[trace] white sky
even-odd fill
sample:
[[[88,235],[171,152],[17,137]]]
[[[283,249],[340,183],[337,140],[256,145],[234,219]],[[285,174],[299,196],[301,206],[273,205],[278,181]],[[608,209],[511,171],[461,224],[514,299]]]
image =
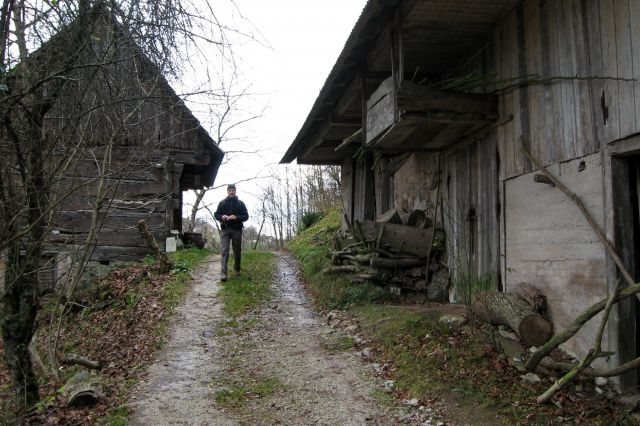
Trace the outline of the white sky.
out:
[[[235,54],[240,57],[240,69],[253,95],[248,97],[249,103],[246,107],[253,114],[260,114],[264,108],[262,116],[246,125],[242,132],[234,135],[247,140],[251,145],[224,140],[220,147],[225,151],[242,150],[259,150],[258,154],[230,154],[228,160],[221,167],[214,186],[250,179],[259,174],[264,177],[269,174],[270,167],[278,163],[297,134],[345,43],[367,0],[234,0],[247,25],[252,25],[257,36],[267,43],[245,42],[235,47]],[[238,183],[238,195],[247,205],[250,215],[255,214],[249,224],[259,226],[257,214],[260,185],[265,183],[264,179],[258,179],[250,182]],[[226,196],[226,187],[212,191],[205,202],[214,204]],[[202,108],[189,105],[203,124],[207,121]],[[189,201],[193,199],[190,194],[185,194],[184,216],[190,213]]]

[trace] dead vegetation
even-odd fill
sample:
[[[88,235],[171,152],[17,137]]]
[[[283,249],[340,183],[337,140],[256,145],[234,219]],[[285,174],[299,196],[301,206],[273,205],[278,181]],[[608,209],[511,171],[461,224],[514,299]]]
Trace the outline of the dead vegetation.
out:
[[[85,293],[67,305],[60,332],[59,345],[60,379],[50,376],[40,376],[42,402],[16,418],[9,418],[15,410],[9,374],[4,363],[0,364],[0,405],[5,417],[0,419],[0,423],[41,424],[90,424],[100,419],[117,417],[119,412],[126,411],[120,407],[126,399],[129,390],[143,375],[158,349],[162,346],[169,317],[174,306],[186,291],[190,279],[189,268],[194,262],[194,258],[174,261],[174,269],[161,273],[162,266],[142,263],[114,270],[98,282],[94,290]],[[94,406],[68,407],[70,394],[65,382],[79,371],[87,371],[92,380],[99,383],[103,395]],[[40,353],[46,353],[48,344],[45,332],[39,336],[37,347]],[[71,355],[97,365],[88,368],[77,362],[65,362]],[[41,323],[48,324],[51,307],[44,305]],[[202,258],[207,251],[190,250],[198,258]]]

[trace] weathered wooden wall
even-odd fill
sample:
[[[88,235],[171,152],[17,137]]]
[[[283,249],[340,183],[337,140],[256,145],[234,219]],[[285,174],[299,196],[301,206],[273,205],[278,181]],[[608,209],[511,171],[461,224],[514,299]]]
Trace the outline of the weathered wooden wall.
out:
[[[374,184],[375,180],[372,168],[373,164],[373,155],[369,153],[356,159],[354,176],[353,197],[353,220],[361,221],[374,219],[375,211],[375,189]]]
[[[634,0],[584,0],[560,1],[526,0],[500,22],[491,36],[492,47],[485,57],[488,71],[493,67],[500,81],[533,73],[547,80],[544,84],[526,85],[501,96],[501,116],[513,115],[512,121],[498,128],[499,151],[501,156],[500,179],[505,182],[505,192],[502,197],[505,209],[513,217],[535,211],[540,215],[535,222],[541,229],[533,229],[525,222],[506,219],[502,236],[505,261],[503,265],[504,283],[507,288],[520,280],[537,283],[550,293],[555,326],[561,328],[591,303],[605,296],[616,280],[616,273],[600,244],[577,214],[567,217],[559,211],[572,211],[565,196],[555,190],[556,203],[547,210],[535,210],[534,206],[547,205],[549,200],[541,188],[524,188],[521,194],[514,190],[519,179],[528,179],[531,166],[518,147],[517,140],[522,135],[529,143],[533,154],[545,165],[552,165],[569,179],[569,189],[583,194],[593,206],[592,214],[599,219],[609,238],[614,242],[622,236],[610,212],[615,208],[611,196],[612,168],[607,145],[640,132],[640,82],[628,80],[638,78],[640,67],[640,3]],[[633,306],[617,305],[609,331],[610,349],[625,357],[634,356],[621,342],[635,338],[635,319],[625,325],[621,319],[635,317]],[[593,343],[593,334],[586,330],[563,346],[583,355]],[[573,169],[583,160],[589,168],[579,174]],[[629,384],[638,379],[624,378]],[[558,243],[552,251],[550,242]],[[570,77],[564,81],[553,77]],[[516,275],[507,273],[512,270],[518,271]]]
[[[497,287],[499,279],[498,273],[499,257],[499,221],[500,215],[498,199],[498,172],[496,154],[496,138],[492,135],[486,139],[460,150],[451,150],[443,154],[443,183],[442,212],[447,241],[448,260],[454,284],[459,274],[481,277],[489,275],[494,278]],[[453,300],[457,300],[454,294]]]
[[[501,178],[506,179],[531,171],[531,166],[516,144],[518,137],[522,134],[531,145],[532,153],[546,165],[581,157],[596,152],[607,143],[636,133],[640,130],[640,82],[615,80],[638,78],[640,67],[640,3],[634,0],[569,0],[559,1],[525,0],[501,21],[492,34],[491,51],[486,53],[487,71],[496,71],[496,87],[504,86],[509,79],[537,75],[547,83],[526,85],[501,95],[500,108],[502,118],[513,114],[513,120],[498,129],[501,156]],[[552,79],[559,77],[569,80]]]
[[[351,222],[353,219],[353,204],[354,198],[353,191],[355,174],[354,167],[354,160],[350,157],[346,157],[341,167],[341,190],[343,206],[343,212]],[[342,229],[346,231],[348,227],[343,218]]]

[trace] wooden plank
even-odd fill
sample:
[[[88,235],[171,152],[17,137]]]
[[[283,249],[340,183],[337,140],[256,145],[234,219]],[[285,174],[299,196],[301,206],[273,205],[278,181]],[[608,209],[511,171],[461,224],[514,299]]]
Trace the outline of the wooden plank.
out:
[[[601,48],[603,60],[603,76],[608,77],[618,77],[618,64],[616,50],[615,0],[599,0],[601,43]],[[601,102],[603,111],[606,121],[604,125],[605,137],[605,143],[615,140],[620,139],[620,109],[618,101],[619,97],[619,86],[617,81],[605,80],[603,89],[604,95]]]
[[[637,78],[638,76],[634,74],[634,59],[632,54],[631,23],[629,0],[615,0],[614,5],[615,35],[615,46],[617,61],[617,77],[627,79]],[[634,82],[630,81],[618,81],[618,95],[617,102],[619,106],[620,122],[620,138],[625,137],[637,132],[635,107],[634,86]],[[638,19],[637,16],[632,19]]]
[[[585,42],[588,75],[595,76],[603,76],[603,61],[601,44],[601,40],[599,2],[590,0],[581,0],[581,7],[583,18],[583,38]],[[594,152],[602,147],[606,146],[605,127],[602,110],[601,96],[603,96],[604,88],[604,84],[603,80],[590,80],[588,83],[589,92],[590,118],[593,136],[593,146],[587,151]]]
[[[392,125],[396,122],[395,93],[395,85],[392,77],[383,82],[370,97],[366,104],[367,111],[366,118],[366,143],[369,143],[376,138]]]
[[[523,3],[523,14],[527,19],[523,21],[524,31],[524,49],[527,73],[539,75],[542,75],[541,62],[541,55],[542,51],[541,42],[540,15],[539,0],[528,0]],[[530,149],[538,159],[540,147],[546,140],[543,134],[544,127],[544,123],[546,116],[546,106],[542,104],[543,88],[541,85],[533,85],[528,88],[529,132]]]
[[[383,246],[388,245],[393,248],[402,250],[420,257],[428,257],[431,249],[433,237],[433,229],[424,229],[387,223],[383,224],[368,220],[362,222],[361,225],[364,235],[367,240],[376,240],[379,234],[381,227],[384,226],[381,242]]]
[[[132,261],[142,259],[147,255],[153,253],[152,249],[148,247],[130,247],[108,246],[96,246],[93,252],[91,258],[92,261]],[[164,247],[164,240],[162,244]]]
[[[576,128],[575,133],[576,137],[575,146],[576,144],[575,156],[580,157],[597,151],[599,147],[594,132],[591,109],[592,109],[589,81],[574,81],[573,84],[576,114],[575,118]],[[585,37],[585,18],[586,14],[582,9],[582,0],[572,0],[573,4],[572,12],[574,37],[572,50],[574,57],[574,62],[576,75],[581,76],[590,76],[590,72],[588,58],[588,48],[587,41]]]
[[[505,168],[507,176],[511,176],[519,174],[516,166],[515,157],[515,144],[516,132],[519,127],[519,114],[517,114],[515,108],[516,102],[515,95],[518,91],[512,91],[502,96],[504,100],[504,110],[501,116],[513,115],[514,120],[504,125],[504,149],[502,159],[505,164]],[[516,77],[517,71],[513,68],[515,52],[515,12],[510,12],[504,20],[501,33],[500,54],[501,67],[499,77],[499,79],[506,80]]]
[[[398,110],[403,111],[441,111],[461,113],[470,113],[484,115],[495,115],[497,112],[497,97],[493,95],[466,93],[439,90],[419,85],[407,80],[403,80],[398,91]]]
[[[573,44],[575,35],[573,32],[573,23],[572,4],[569,2],[558,2],[556,6],[557,10],[555,23],[557,34],[557,39],[559,53],[557,66],[559,76],[572,76],[576,75],[573,50],[575,46]],[[562,111],[562,115],[558,117],[561,128],[559,145],[561,148],[561,154],[557,161],[569,160],[576,157],[576,138],[575,134],[576,126],[576,102],[573,89],[574,82],[569,80],[556,83],[560,88]]]
[[[547,165],[552,163],[557,159],[556,150],[556,146],[557,142],[554,123],[558,107],[554,93],[552,83],[547,83],[542,85],[541,89],[543,94],[541,99],[543,112],[543,127],[541,130],[541,138],[537,153],[538,157],[542,164]],[[541,1],[540,5],[541,47],[541,76],[546,77],[553,75],[553,61],[551,55],[554,43],[555,43],[553,27],[554,13],[552,1]]]
[[[629,0],[629,13],[630,25],[631,41],[632,69],[632,74],[636,79],[640,72],[640,0]],[[636,129],[640,129],[640,81],[633,81],[634,98],[635,120]]]
[[[118,213],[112,212],[103,213],[99,218],[97,223],[104,230],[136,230],[136,225],[139,220],[144,219],[150,227],[164,225],[164,213],[160,213],[150,214],[146,212],[125,212],[119,211]],[[77,211],[61,211],[56,214],[54,220],[54,229],[64,232],[80,232],[88,230],[92,224],[93,211]]]

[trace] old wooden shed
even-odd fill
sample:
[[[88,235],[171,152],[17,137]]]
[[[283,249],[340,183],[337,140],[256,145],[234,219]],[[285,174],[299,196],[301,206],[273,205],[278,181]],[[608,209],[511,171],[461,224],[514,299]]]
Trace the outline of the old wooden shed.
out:
[[[591,214],[617,248],[635,279],[640,271],[639,179],[640,125],[640,4],[629,0],[522,0],[369,0],[366,5],[301,129],[281,162],[342,165],[343,205],[350,220],[372,219],[392,208],[425,210],[446,233],[447,261],[452,281],[451,300],[457,300],[456,284],[461,274],[492,278],[495,288],[505,292],[522,280],[541,288],[549,299],[549,314],[557,330],[563,330],[581,311],[609,294],[620,274],[592,229],[572,201],[559,190],[533,178],[538,173],[521,150],[519,141],[523,139],[533,155],[584,201]],[[610,319],[605,345],[616,354],[603,363],[613,367],[640,355],[636,300],[618,304]],[[582,356],[593,344],[596,329],[594,320],[563,346],[569,352]],[[637,385],[637,371],[621,377],[623,389]]]
[[[182,195],[184,191],[212,186],[224,154],[163,76],[163,72],[135,42],[132,36],[119,24],[106,7],[100,4],[93,9],[80,32],[76,21],[61,30],[18,67],[26,69],[32,81],[47,88],[52,69],[65,79],[64,92],[48,110],[42,125],[43,149],[46,160],[46,183],[52,210],[48,217],[46,242],[40,278],[44,285],[61,280],[74,269],[74,260],[86,254],[93,264],[139,259],[153,251],[135,227],[139,220],[144,220],[160,246],[164,247],[165,239],[182,231]],[[62,43],[78,43],[72,63],[56,54]],[[16,79],[10,82],[14,97],[33,89],[24,80]],[[20,109],[6,113],[20,123]],[[80,38],[68,35],[74,31],[85,36]]]

